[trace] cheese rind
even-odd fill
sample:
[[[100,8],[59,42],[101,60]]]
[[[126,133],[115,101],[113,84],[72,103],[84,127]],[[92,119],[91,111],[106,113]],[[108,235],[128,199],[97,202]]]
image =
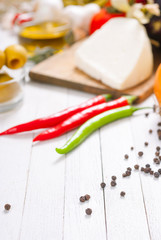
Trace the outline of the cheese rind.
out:
[[[153,69],[153,57],[150,42],[145,29],[138,21],[134,19],[122,18],[114,18],[105,24],[101,29],[96,31],[93,35],[83,42],[81,46],[77,50],[75,56],[75,62],[77,67],[95,79],[100,80],[107,85],[114,88],[119,90],[123,90],[134,86],[148,78],[151,74]]]

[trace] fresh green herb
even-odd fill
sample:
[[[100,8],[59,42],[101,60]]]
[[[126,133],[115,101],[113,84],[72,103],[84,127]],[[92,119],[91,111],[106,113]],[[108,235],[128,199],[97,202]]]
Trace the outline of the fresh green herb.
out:
[[[109,13],[122,13],[113,7],[111,5],[110,7],[106,7],[106,11]]]
[[[129,0],[129,5],[132,6],[135,2],[135,0]]]
[[[75,42],[73,31],[70,31],[66,34],[65,39],[66,43],[70,46]]]
[[[42,61],[55,54],[57,51],[56,49],[50,47],[46,47],[44,48],[36,48],[35,52],[33,56],[28,58],[29,61],[32,61],[36,64]]]

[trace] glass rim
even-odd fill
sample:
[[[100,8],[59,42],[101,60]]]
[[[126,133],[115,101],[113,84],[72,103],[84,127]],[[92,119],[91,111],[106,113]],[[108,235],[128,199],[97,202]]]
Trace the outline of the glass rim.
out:
[[[26,27],[28,27],[36,25],[43,23],[50,22],[48,21],[55,22],[53,21],[63,23],[65,24],[60,26],[54,27],[54,32],[57,33],[58,33],[62,32],[66,30],[70,30],[72,25],[71,21],[70,19],[66,17],[61,17],[63,18],[59,19],[58,18],[54,20],[38,21],[31,21],[27,23],[24,23],[21,27],[19,32],[19,36],[21,36],[21,32],[23,28],[24,29]],[[36,33],[39,37],[40,33],[37,33],[37,32]],[[50,31],[51,34],[53,31]],[[32,33],[34,33],[33,31]]]
[[[15,82],[19,82],[23,80],[25,77],[25,73],[24,72],[20,72],[19,75],[20,76],[13,76],[10,74],[9,74],[6,70],[2,72],[5,73],[9,75],[12,79],[2,82],[0,82],[0,86],[7,85]]]

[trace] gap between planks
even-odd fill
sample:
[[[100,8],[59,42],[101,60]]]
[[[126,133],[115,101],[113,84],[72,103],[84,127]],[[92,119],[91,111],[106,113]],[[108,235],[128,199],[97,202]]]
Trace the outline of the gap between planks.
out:
[[[99,132],[99,138],[100,152],[101,167],[102,171],[102,182],[104,182],[104,175],[103,166],[102,151],[101,140],[101,136],[100,129],[98,130]],[[106,203],[105,198],[106,200],[105,195],[105,189],[103,189],[103,194],[104,208],[105,222],[106,236],[106,240],[108,240],[107,233],[107,223],[106,208]]]
[[[142,182],[140,171],[139,172],[139,177],[141,189],[143,201],[145,213],[147,223],[149,235],[150,240],[152,239],[151,236],[149,223],[148,218],[147,211],[146,207],[144,194]],[[135,141],[132,129],[131,127],[131,132],[133,141],[135,144]],[[134,147],[135,157],[137,159],[136,149]],[[130,127],[131,125],[131,120],[130,122]],[[137,163],[139,163],[138,160]]]

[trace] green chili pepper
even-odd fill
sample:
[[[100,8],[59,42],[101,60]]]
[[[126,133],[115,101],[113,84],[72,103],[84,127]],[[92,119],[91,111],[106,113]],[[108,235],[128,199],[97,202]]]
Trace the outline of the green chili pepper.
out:
[[[56,148],[56,152],[60,154],[65,154],[69,152],[79,145],[81,143],[93,132],[99,128],[109,123],[117,120],[123,118],[131,116],[134,112],[138,110],[144,109],[146,108],[138,108],[130,106],[125,106],[127,107],[122,107],[104,112],[90,119],[83,124],[74,134],[66,143],[62,148]]]

